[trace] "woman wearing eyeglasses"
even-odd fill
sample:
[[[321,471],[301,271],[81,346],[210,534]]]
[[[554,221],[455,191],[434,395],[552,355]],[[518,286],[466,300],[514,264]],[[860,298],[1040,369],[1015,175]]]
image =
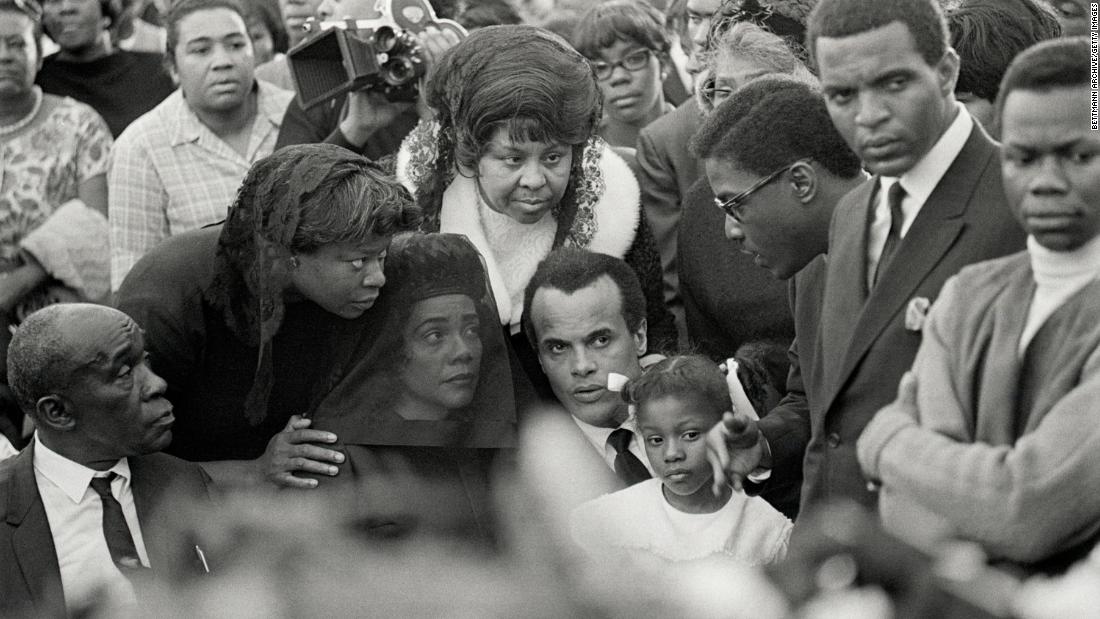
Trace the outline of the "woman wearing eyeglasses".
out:
[[[422,122],[405,141],[397,158],[396,176],[412,191],[425,216],[424,230],[465,234],[483,256],[501,321],[526,372],[544,395],[551,395],[534,354],[520,330],[524,291],[539,262],[558,246],[578,247],[622,258],[634,268],[646,291],[648,339],[655,346],[675,340],[675,328],[662,300],[659,257],[640,204],[638,185],[626,163],[596,134],[601,113],[601,94],[589,63],[563,39],[543,29],[528,26],[495,26],[476,30],[445,54],[426,86],[426,97],[436,120]]]
[[[604,116],[598,134],[613,146],[635,148],[639,130],[674,108],[664,100],[663,83],[670,66],[669,54],[670,44],[662,13],[643,0],[615,0],[595,5],[582,16],[573,34],[572,41],[577,50],[590,61],[604,99]]]

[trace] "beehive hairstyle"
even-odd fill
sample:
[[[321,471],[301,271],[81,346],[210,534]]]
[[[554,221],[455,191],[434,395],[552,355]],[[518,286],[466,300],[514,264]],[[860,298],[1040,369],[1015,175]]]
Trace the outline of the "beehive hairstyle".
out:
[[[437,229],[443,193],[453,177],[454,168],[476,174],[478,162],[496,131],[503,128],[514,141],[559,142],[572,146],[572,169],[566,190],[554,213],[557,218],[571,220],[576,210],[577,183],[581,176],[584,145],[597,131],[602,112],[602,96],[588,61],[559,36],[531,25],[489,26],[475,31],[445,54],[428,80],[426,92],[427,102],[434,110],[440,126],[435,167],[426,184],[417,190],[417,200],[424,213],[427,229]],[[559,237],[568,231],[562,225]]]

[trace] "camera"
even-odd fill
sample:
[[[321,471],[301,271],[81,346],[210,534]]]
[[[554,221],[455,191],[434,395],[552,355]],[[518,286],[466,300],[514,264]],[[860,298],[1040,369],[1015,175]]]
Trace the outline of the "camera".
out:
[[[371,15],[366,18],[307,23],[308,37],[286,53],[300,104],[307,109],[351,91],[362,90],[378,90],[390,101],[415,101],[418,93],[418,84],[426,69],[417,35],[430,26],[443,30],[453,30],[463,39],[467,32],[455,21],[438,18],[427,0],[378,0]]]

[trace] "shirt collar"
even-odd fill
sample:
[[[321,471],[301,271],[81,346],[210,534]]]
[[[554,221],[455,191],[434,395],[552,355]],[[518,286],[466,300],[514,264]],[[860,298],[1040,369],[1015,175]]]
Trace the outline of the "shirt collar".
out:
[[[79,503],[83,498],[93,477],[108,472],[114,472],[128,482],[130,478],[130,471],[127,458],[122,458],[109,469],[101,473],[69,459],[52,450],[39,440],[37,434],[34,438],[35,444],[34,448],[33,463],[34,468],[55,485],[68,497],[75,503]]]
[[[172,146],[199,140],[204,130],[209,131],[186,102],[181,89],[177,89],[171,96],[168,111],[168,122],[171,123],[170,132]],[[257,93],[257,119],[265,119],[273,128],[278,129],[287,105],[281,104],[278,97],[273,96],[279,89],[272,84],[256,79],[254,87]],[[251,132],[256,132],[256,125],[255,121]]]
[[[956,114],[954,119],[930,150],[913,167],[899,177],[882,177],[882,187],[887,187],[895,181],[900,181],[908,197],[912,199],[914,204],[922,204],[926,201],[963,148],[973,129],[973,120],[962,103],[955,102]]]
[[[611,433],[617,429],[624,428],[636,434],[636,427],[633,416],[615,428],[609,428],[594,426],[583,421],[574,416],[570,416],[590,442],[602,448],[606,445]]]

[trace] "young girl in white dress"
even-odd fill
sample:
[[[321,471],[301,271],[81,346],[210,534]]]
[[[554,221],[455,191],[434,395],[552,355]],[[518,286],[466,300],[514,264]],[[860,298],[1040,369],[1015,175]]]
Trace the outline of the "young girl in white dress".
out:
[[[654,473],[654,478],[585,503],[573,511],[570,524],[574,540],[592,555],[604,558],[620,554],[631,560],[647,561],[653,557],[673,561],[726,558],[745,565],[773,564],[785,555],[792,523],[764,500],[724,487],[717,496],[712,488],[714,477],[706,457],[705,433],[733,406],[723,374],[713,362],[698,355],[670,357],[649,368],[643,375],[627,383],[623,391],[624,400],[635,405],[638,431]]]

